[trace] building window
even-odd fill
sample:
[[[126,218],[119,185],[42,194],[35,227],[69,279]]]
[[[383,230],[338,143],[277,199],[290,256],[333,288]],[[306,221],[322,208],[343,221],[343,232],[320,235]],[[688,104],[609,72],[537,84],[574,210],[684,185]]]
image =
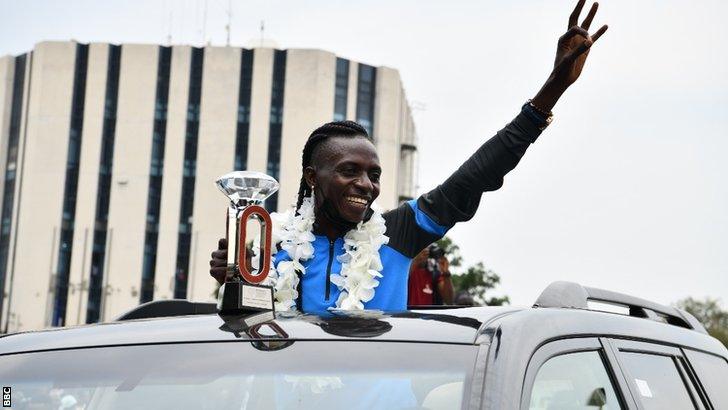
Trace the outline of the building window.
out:
[[[272,87],[269,123],[268,151],[267,164],[267,174],[278,180],[280,175],[280,164],[283,112],[285,75],[287,53],[283,50],[275,50],[274,54]],[[266,200],[265,207],[269,210],[274,211],[277,209],[278,197],[277,192]]]
[[[166,135],[166,124],[172,51],[171,47],[160,47],[159,52],[155,98],[155,117],[153,130],[147,201],[147,209],[143,259],[142,278],[140,289],[140,303],[152,301],[154,293],[154,281],[156,269],[156,260],[162,184]]]
[[[109,49],[105,95],[104,117],[102,131],[101,151],[99,165],[95,219],[88,298],[86,317],[86,323],[93,323],[99,321],[100,317],[105,256],[110,192],[112,175],[117,103],[121,53],[121,46],[111,45]]]
[[[254,56],[253,50],[243,49],[241,55],[241,66],[239,92],[238,103],[235,153],[234,170],[245,170],[247,167],[248,143],[249,137],[250,112],[252,81],[252,75]]]
[[[189,270],[190,250],[192,230],[192,217],[193,209],[199,124],[204,52],[203,48],[193,48],[192,53],[190,75],[188,104],[184,154],[182,188],[176,266],[175,275],[174,298],[186,299]]]
[[[335,97],[334,108],[334,121],[342,121],[346,119],[347,105],[348,91],[349,61],[341,58],[337,58],[336,63]]]
[[[363,64],[359,64],[358,74],[357,95],[357,103],[356,114],[357,122],[364,127],[372,138],[374,138],[373,132],[374,126],[374,111],[376,83],[376,68]]]
[[[64,197],[61,226],[54,306],[51,324],[55,326],[63,326],[65,322],[65,317],[67,301],[70,264],[72,251],[74,226],[79,169],[79,162],[83,121],[88,55],[88,45],[77,44],[76,51],[69,137],[64,190]]]
[[[2,206],[0,213],[0,318],[4,302],[4,292],[8,268],[10,235],[14,205],[14,199],[18,150],[23,101],[23,89],[25,77],[26,55],[22,55],[15,58],[10,119],[7,154],[6,155],[5,182],[2,199]]]

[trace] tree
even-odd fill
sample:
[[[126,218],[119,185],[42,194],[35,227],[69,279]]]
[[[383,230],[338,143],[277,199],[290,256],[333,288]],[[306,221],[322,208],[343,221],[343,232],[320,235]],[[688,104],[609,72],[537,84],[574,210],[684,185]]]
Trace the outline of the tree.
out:
[[[449,237],[444,237],[436,243],[444,251],[449,260],[452,273],[452,281],[457,301],[459,295],[466,294],[470,296],[475,304],[482,305],[499,306],[510,303],[509,296],[487,298],[486,293],[496,287],[500,282],[500,276],[492,270],[485,268],[483,262],[479,262],[474,265],[469,267],[465,272],[455,272],[452,267],[462,267],[462,257],[457,244],[453,243]]]
[[[508,296],[486,298],[486,292],[496,287],[500,282],[500,276],[492,270],[485,268],[483,262],[480,262],[468,268],[465,273],[457,274],[453,274],[452,279],[456,295],[460,292],[467,292],[477,304],[483,304],[493,306],[499,306],[510,303]]]
[[[721,341],[724,345],[728,347],[728,311],[723,310],[720,305],[720,300],[708,298],[704,300],[699,300],[689,297],[676,302],[676,306],[687,311],[697,318],[705,327],[709,334]]]

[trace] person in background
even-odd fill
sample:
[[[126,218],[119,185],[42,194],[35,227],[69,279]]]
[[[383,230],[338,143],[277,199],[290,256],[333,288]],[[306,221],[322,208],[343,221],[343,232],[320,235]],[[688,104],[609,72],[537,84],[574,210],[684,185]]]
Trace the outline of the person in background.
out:
[[[445,255],[443,250],[436,244],[431,244],[429,247],[423,250],[414,258],[410,267],[408,286],[408,306],[441,305],[449,305],[453,303],[453,296],[454,292],[449,269],[449,262]]]

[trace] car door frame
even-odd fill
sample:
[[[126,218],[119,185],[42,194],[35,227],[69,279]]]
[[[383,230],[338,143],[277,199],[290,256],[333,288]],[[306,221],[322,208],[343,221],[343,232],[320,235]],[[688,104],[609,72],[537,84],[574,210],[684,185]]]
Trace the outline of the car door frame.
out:
[[[674,362],[679,375],[696,409],[701,410],[713,410],[687,358],[681,348],[647,341],[612,338],[599,338],[612,361],[614,369],[619,371],[620,375],[639,410],[645,410],[640,394],[630,382],[631,376],[620,356],[620,351],[635,353],[657,355],[670,357]]]
[[[542,345],[531,355],[523,380],[522,393],[520,400],[520,409],[529,409],[533,385],[539,370],[547,361],[557,356],[574,353],[595,351],[600,354],[606,372],[618,397],[621,408],[634,409],[638,408],[626,381],[617,365],[613,361],[614,357],[610,353],[608,348],[602,342],[601,338],[595,337],[584,337],[580,338],[569,338],[552,341]]]
[[[699,391],[703,396],[705,402],[710,409],[715,409],[714,398],[711,398],[703,380],[699,376],[694,364],[694,360],[689,357],[685,351],[689,351],[714,357],[719,360],[721,360],[728,365],[728,358],[717,354],[693,348],[689,347],[681,347],[680,349],[686,361],[689,372],[694,378],[694,382]]]

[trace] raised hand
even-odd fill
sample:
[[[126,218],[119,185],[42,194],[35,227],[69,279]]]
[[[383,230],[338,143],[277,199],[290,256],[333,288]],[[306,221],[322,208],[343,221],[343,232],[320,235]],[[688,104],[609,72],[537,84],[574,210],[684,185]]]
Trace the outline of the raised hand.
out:
[[[567,32],[559,38],[554,66],[553,70],[544,86],[532,101],[534,105],[545,111],[550,111],[564,91],[578,79],[582,71],[592,45],[608,30],[608,25],[603,25],[591,36],[588,31],[590,27],[598,9],[598,3],[593,3],[585,19],[578,26],[578,20],[586,0],[579,0],[575,8],[569,17]]]
[[[441,257],[437,260],[439,272],[444,273],[449,272],[449,262],[447,258],[443,256],[444,257]]]
[[[586,0],[580,0],[573,11],[569,18],[569,27],[567,32],[559,39],[554,67],[554,80],[559,82],[566,87],[574,83],[580,75],[592,45],[607,31],[608,25],[603,25],[591,36],[588,31],[595,16],[598,9],[598,3],[593,3],[589,12],[581,25],[577,25],[578,19]]]

